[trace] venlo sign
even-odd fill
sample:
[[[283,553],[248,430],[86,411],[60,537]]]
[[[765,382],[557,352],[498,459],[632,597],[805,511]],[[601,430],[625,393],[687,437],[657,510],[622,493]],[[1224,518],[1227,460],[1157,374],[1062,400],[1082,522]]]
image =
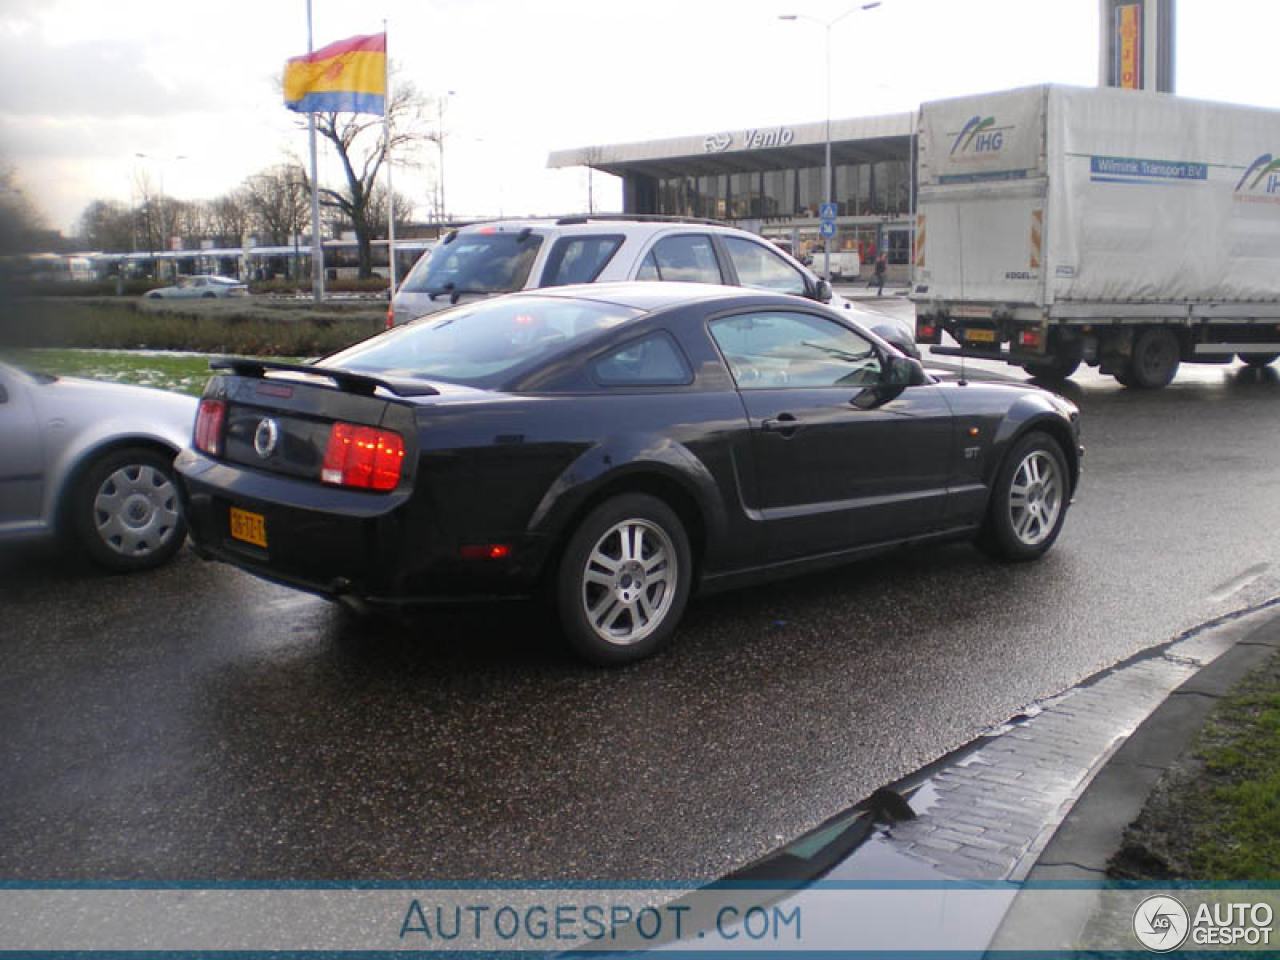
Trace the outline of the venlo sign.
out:
[[[770,129],[750,129],[737,136],[733,133],[725,132],[707,136],[704,141],[704,152],[709,153],[725,152],[731,149],[762,149],[787,146],[794,142],[795,134],[790,127],[777,127]]]

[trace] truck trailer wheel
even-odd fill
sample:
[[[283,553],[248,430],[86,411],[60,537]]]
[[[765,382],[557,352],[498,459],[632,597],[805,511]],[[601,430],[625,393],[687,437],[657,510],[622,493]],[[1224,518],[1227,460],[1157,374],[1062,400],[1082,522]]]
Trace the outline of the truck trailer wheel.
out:
[[[1271,353],[1273,354],[1265,354],[1245,355],[1237,354],[1238,358],[1247,365],[1251,367],[1260,368],[1266,367],[1272,363],[1278,358],[1280,358],[1280,354]]]
[[[1172,331],[1165,328],[1153,328],[1142,331],[1134,340],[1132,359],[1125,378],[1117,377],[1125,386],[1135,386],[1150,389],[1157,389],[1165,386],[1172,381],[1179,367],[1181,350],[1178,339]]]
[[[1077,358],[1052,357],[1041,361],[1023,364],[1022,368],[1033,377],[1049,380],[1065,380],[1074,374],[1078,368],[1081,361]]]

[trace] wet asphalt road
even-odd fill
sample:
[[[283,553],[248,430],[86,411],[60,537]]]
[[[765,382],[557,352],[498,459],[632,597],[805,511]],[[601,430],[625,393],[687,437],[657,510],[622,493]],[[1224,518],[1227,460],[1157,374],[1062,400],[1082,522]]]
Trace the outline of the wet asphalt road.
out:
[[[708,879],[742,864],[1043,697],[1214,616],[1280,593],[1275,531],[1280,525],[1280,384],[1273,369],[1259,376],[1238,366],[1189,368],[1164,392],[1130,392],[1089,371],[1065,390],[1083,406],[1087,473],[1063,536],[1048,558],[1029,566],[996,566],[966,545],[892,556],[816,576],[695,602],[673,647],[652,661],[611,673],[581,666],[565,655],[526,607],[440,614],[374,627],[352,621],[324,602],[185,555],[167,569],[133,578],[108,578],[55,553],[26,549],[0,555],[0,879]]]

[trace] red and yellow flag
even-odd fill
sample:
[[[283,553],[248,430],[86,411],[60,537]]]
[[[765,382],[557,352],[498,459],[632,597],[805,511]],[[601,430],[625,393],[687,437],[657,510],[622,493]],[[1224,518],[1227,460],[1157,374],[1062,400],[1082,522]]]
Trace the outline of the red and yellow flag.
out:
[[[385,110],[386,86],[386,33],[353,37],[333,43],[312,53],[287,60],[284,77],[284,101],[289,110],[306,113],[338,111],[383,114]]]

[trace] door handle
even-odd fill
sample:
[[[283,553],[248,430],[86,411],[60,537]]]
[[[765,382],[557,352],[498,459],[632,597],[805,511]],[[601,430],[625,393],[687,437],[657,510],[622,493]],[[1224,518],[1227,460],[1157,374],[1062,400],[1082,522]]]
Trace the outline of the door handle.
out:
[[[777,432],[785,438],[792,436],[799,429],[800,424],[795,416],[789,413],[781,413],[775,418],[764,419],[761,423],[761,429],[765,432]]]

